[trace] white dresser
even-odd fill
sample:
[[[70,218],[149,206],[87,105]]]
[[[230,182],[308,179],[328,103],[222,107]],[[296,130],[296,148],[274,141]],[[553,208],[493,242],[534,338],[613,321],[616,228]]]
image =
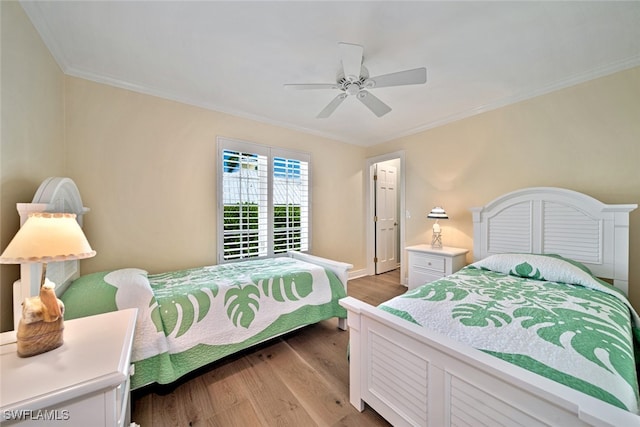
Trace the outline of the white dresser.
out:
[[[450,247],[434,248],[426,244],[405,247],[408,252],[408,288],[412,289],[423,284],[428,283],[455,272],[466,265],[466,255],[469,251],[466,249]]]
[[[38,426],[81,426],[128,427],[130,422],[129,380],[132,368],[130,363],[132,344],[136,320],[136,308],[65,321],[64,343],[61,347],[42,354],[26,358],[17,357],[16,343],[0,346],[0,421],[1,425]]]

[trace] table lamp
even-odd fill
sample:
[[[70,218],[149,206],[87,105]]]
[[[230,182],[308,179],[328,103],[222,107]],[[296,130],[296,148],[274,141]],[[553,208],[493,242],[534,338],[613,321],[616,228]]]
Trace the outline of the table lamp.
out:
[[[0,263],[7,264],[42,263],[42,269],[39,296],[26,298],[23,303],[22,315],[17,329],[17,349],[19,357],[27,357],[53,350],[63,344],[63,315],[64,307],[55,294],[55,285],[46,278],[46,263],[90,258],[97,253],[92,249],[76,219],[76,214],[60,213],[32,213],[11,241],[0,257]]]
[[[427,216],[427,218],[434,219],[436,220],[433,226],[433,232],[431,246],[434,248],[442,248],[441,232],[441,228],[439,224],[438,225],[438,220],[443,219],[448,219],[448,216],[445,211],[442,207],[434,207]]]

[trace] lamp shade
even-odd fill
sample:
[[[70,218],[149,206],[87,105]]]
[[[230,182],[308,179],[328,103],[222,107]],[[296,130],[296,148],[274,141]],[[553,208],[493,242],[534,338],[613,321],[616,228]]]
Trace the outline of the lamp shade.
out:
[[[9,264],[36,263],[44,263],[88,258],[95,256],[96,252],[92,249],[76,219],[76,215],[67,213],[31,213],[24,224],[19,230],[0,257],[0,263]]]
[[[445,211],[442,207],[434,207],[429,213],[426,218],[435,219],[448,219],[448,216]]]

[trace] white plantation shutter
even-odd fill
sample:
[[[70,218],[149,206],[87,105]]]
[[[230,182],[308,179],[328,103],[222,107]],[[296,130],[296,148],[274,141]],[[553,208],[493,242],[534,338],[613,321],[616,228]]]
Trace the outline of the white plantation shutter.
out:
[[[218,138],[218,244],[219,262],[229,261],[253,257],[271,256],[291,250],[308,251],[310,244],[310,195],[309,188],[310,166],[309,155],[286,150],[277,149],[241,141]]]
[[[254,256],[265,256],[267,252],[268,218],[268,191],[267,156],[247,146],[248,150],[223,149],[221,154],[223,173],[222,179],[223,187],[222,195],[223,203],[222,217],[223,223],[223,260],[239,259]]]
[[[309,187],[309,156],[280,150],[272,150],[273,178],[273,234],[274,253],[282,253],[291,250],[305,251],[309,249],[309,214],[310,210]]]

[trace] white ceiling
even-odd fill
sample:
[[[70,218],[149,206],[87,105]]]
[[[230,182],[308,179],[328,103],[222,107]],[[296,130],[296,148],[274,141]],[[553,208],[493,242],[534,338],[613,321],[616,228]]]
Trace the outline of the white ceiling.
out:
[[[20,2],[58,63],[67,74],[307,132],[358,145],[373,145],[628,68],[640,65],[640,2],[593,1],[583,2],[497,2],[305,1],[282,2],[210,1],[24,1]],[[335,90],[293,91],[282,88],[284,83],[333,83],[340,68],[338,41],[364,45],[364,63],[372,76],[426,66],[428,79],[425,85],[371,89],[372,93],[394,109],[379,119],[351,96],[327,119],[314,118],[338,94]]]

